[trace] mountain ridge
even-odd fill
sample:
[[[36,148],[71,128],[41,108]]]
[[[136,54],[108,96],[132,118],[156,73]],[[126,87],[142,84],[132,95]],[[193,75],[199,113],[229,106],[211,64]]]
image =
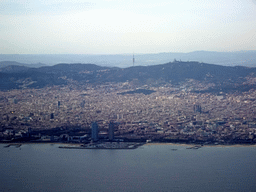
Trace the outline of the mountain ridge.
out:
[[[203,51],[183,52],[172,52],[150,53],[135,53],[135,65],[141,65],[145,66],[150,65],[155,65],[161,63],[166,63],[175,59],[185,61],[198,61],[206,63],[212,63],[220,65],[231,66],[241,65],[243,66],[256,67],[256,50],[241,51],[227,52],[207,51],[201,50]],[[123,68],[127,67],[132,66],[133,62],[132,61],[133,54],[98,54],[94,55],[86,54],[0,54],[0,61],[14,61],[22,63],[37,63],[41,62],[49,65],[53,65],[57,63],[92,63],[103,66],[107,66],[112,67],[114,66]]]
[[[40,63],[34,64],[30,64],[22,63],[14,61],[0,61],[0,69],[8,66],[21,66],[34,68],[38,68],[44,66],[46,66],[46,64]],[[0,56],[1,58],[1,54]]]
[[[191,62],[176,61],[168,63],[148,66],[137,66],[124,68],[112,67],[104,67],[93,64],[83,64],[79,63],[73,64],[67,64],[63,63],[52,66],[45,66],[37,68],[32,68],[17,66],[9,66],[1,69],[0,74],[0,83],[2,91],[3,90],[25,88],[40,88],[53,85],[67,85],[71,80],[80,84],[100,84],[110,82],[114,83],[130,81],[136,81],[138,85],[144,85],[144,84],[157,86],[161,84],[169,83],[174,84],[184,83],[190,79],[207,84],[211,83],[220,88],[220,89],[226,86],[238,87],[236,86],[246,84],[249,78],[255,78],[256,74],[256,68],[252,68],[240,66],[231,67],[197,62]]]

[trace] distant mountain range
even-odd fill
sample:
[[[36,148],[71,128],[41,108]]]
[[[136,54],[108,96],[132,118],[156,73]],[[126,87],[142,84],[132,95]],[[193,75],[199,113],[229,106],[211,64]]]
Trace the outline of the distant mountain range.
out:
[[[20,66],[31,67],[36,68],[44,66],[46,66],[48,65],[40,63],[34,64],[29,64],[21,63],[14,61],[0,61],[0,69],[8,66]]]
[[[142,66],[155,65],[163,63],[167,63],[175,59],[178,61],[196,61],[221,65],[228,66],[241,66],[256,67],[256,51],[248,51],[226,52],[194,51],[196,52],[182,53],[169,52],[154,54],[135,54],[135,66]],[[13,61],[18,62],[22,65],[26,66],[31,63],[35,66],[32,67],[39,67],[43,63],[47,65],[54,65],[60,63],[93,63],[101,66],[118,67],[124,68],[132,66],[132,54],[103,55],[74,54],[0,54],[0,61]]]
[[[12,65],[4,67],[0,69],[0,86],[1,90],[17,89],[24,88],[40,88],[51,85],[67,85],[71,80],[79,84],[84,84],[88,83],[93,84],[100,84],[110,82],[136,82],[136,84],[140,85],[161,86],[167,83],[171,83],[175,85],[181,84],[192,79],[207,84],[211,83],[216,85],[214,89],[207,91],[232,90],[230,91],[239,90],[248,90],[255,87],[255,84],[248,83],[248,79],[256,79],[256,68],[251,68],[239,66],[234,67],[217,65],[195,62],[185,62],[175,61],[164,64],[148,66],[138,66],[125,68],[111,67],[104,67],[93,64],[59,64],[52,66],[45,66],[37,68],[31,68],[24,66]]]

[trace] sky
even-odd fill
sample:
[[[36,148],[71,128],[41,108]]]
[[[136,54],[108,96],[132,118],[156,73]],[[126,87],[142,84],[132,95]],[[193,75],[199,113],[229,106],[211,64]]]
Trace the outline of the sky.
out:
[[[73,0],[0,0],[0,54],[120,54],[143,53],[178,52],[189,52],[201,50],[210,51],[227,51],[256,50],[256,0],[156,0],[95,0],[91,1]]]

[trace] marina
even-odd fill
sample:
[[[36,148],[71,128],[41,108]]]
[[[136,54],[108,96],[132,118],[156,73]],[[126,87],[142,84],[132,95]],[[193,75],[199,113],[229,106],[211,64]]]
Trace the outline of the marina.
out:
[[[22,146],[22,144],[10,143],[12,144],[9,144],[3,147],[7,148],[13,146],[18,148]]]
[[[144,145],[144,143],[139,143],[121,142],[108,142],[104,143],[92,143],[88,144],[74,145],[69,145],[59,146],[59,148],[72,149],[111,149],[115,150],[120,149],[135,149],[139,147],[140,146]]]

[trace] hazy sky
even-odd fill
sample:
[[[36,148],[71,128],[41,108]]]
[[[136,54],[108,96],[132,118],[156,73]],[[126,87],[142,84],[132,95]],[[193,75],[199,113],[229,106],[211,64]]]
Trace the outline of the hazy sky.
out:
[[[86,2],[81,0],[0,0],[0,54],[54,54],[63,53],[86,54],[109,54],[134,53],[183,52],[187,52],[199,50],[214,51],[223,51],[256,50],[256,0],[95,0]]]

